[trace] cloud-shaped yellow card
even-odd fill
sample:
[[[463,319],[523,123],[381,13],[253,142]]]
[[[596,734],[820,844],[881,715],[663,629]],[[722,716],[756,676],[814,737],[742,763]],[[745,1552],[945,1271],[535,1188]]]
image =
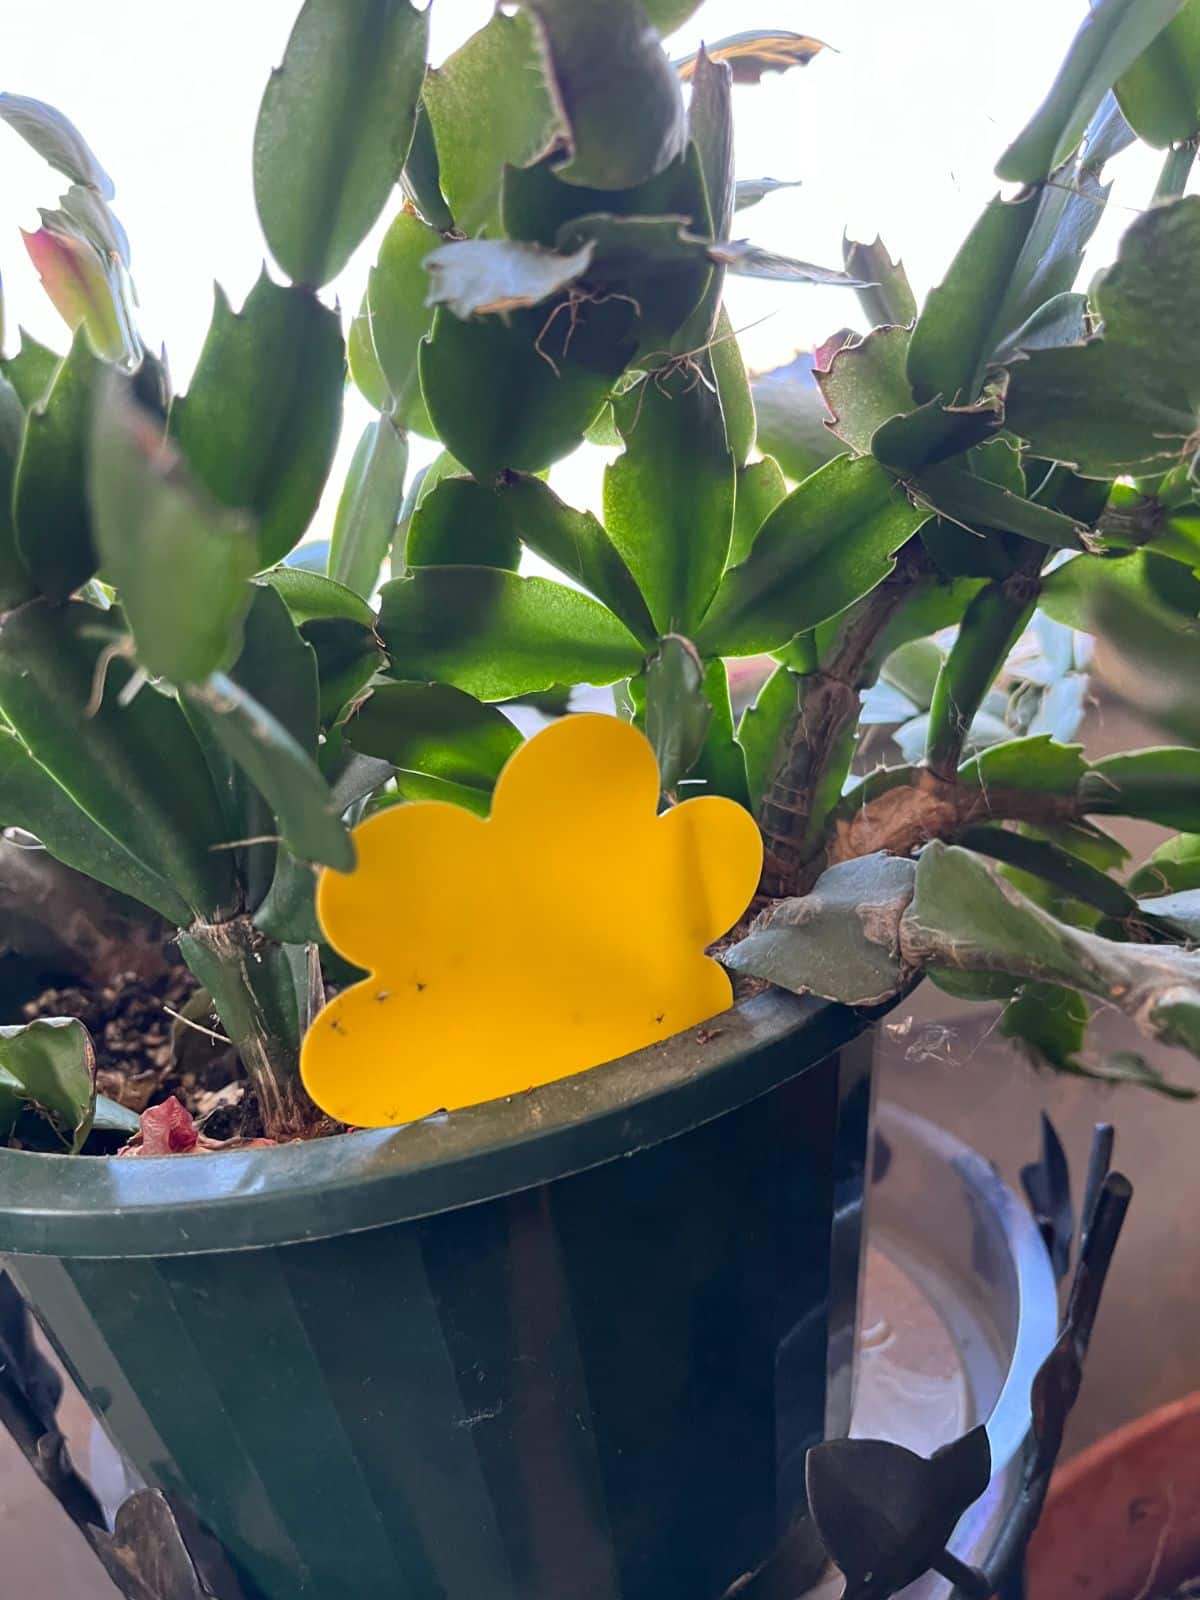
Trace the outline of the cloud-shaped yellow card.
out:
[[[317,913],[332,946],[371,975],[338,995],[316,1018],[304,1042],[301,1073],[310,1096],[333,1117],[357,1126],[390,1126],[529,1089],[587,1069],[701,1023],[732,1004],[730,979],[704,949],[737,922],[757,889],[763,849],[755,822],[741,806],[720,797],[699,796],[658,815],[659,775],[651,745],[634,727],[611,716],[579,715],[554,723],[519,748],[500,774],[487,820],[445,802],[417,802],[381,811],[356,828],[357,864],[353,872],[324,871],[317,890]]]

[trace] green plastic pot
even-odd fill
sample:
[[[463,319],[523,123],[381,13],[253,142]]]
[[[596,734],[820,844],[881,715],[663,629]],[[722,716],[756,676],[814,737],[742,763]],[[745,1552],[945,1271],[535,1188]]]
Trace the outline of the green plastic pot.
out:
[[[531,1093],[411,1126],[274,1149],[175,1159],[86,1159],[0,1152],[0,1251],[71,1374],[145,1482],[181,1497],[222,1542],[251,1596],[292,1600],[714,1600],[771,1554],[801,1506],[803,1451],[847,1422],[848,1384],[829,1384],[828,1347],[854,1318],[870,1088],[864,1020],[840,1007],[770,993],[740,1005],[705,1028]]]

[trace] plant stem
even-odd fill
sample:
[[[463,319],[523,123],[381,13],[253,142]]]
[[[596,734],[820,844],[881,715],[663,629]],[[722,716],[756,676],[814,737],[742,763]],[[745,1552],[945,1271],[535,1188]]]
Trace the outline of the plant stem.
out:
[[[1180,197],[1185,193],[1196,157],[1198,144],[1196,139],[1169,148],[1153,197],[1153,203],[1159,203]]]
[[[877,646],[880,636],[911,597],[915,587],[929,577],[929,566],[920,541],[915,539],[903,550],[892,575],[843,615],[832,641],[824,646],[817,670],[799,677],[796,711],[781,734],[776,770],[764,794],[759,820],[766,845],[761,893],[778,899],[804,892],[822,871],[831,815],[850,767],[861,709],[860,692],[878,670]]]
[[[1046,553],[1041,547],[1032,547],[1011,574],[992,583],[978,593],[967,608],[957,638],[939,674],[932,699],[926,753],[926,765],[937,776],[951,780],[958,766],[975,715],[1032,615],[1039,589],[1038,575]]]
[[[180,935],[179,946],[189,967],[211,996],[226,1032],[239,1053],[257,1096],[265,1135],[280,1140],[312,1136],[328,1122],[308,1096],[299,1077],[299,1045],[323,996],[315,945],[278,945],[256,928],[248,916],[213,924],[197,923]]]

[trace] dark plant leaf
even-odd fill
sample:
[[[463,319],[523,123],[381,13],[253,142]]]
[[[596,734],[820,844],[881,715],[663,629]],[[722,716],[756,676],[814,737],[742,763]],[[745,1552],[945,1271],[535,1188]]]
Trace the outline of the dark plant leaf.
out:
[[[44,159],[54,168],[82,186],[94,190],[105,200],[111,200],[115,193],[114,185],[78,130],[63,113],[42,101],[9,93],[0,94],[0,116]]]
[[[123,634],[120,614],[77,601],[57,610],[36,603],[9,615],[0,634],[0,707],[29,750],[88,817],[174,890],[198,917],[226,912],[235,893],[229,852],[216,848],[226,839],[223,817],[203,756],[176,702],[148,685],[122,705],[132,670],[126,658],[106,659]]]
[[[956,465],[947,464],[923,469],[916,487],[917,494],[942,515],[972,530],[992,529],[1015,534],[1054,549],[1084,549],[1087,529],[1074,519],[989,481]]]
[[[510,240],[479,239],[450,242],[433,251],[425,260],[430,285],[427,304],[446,306],[461,319],[492,313],[504,313],[538,305],[564,290],[587,272],[595,247],[589,242],[567,256],[534,244]]]
[[[385,414],[367,425],[357,447],[338,506],[329,553],[329,576],[363,596],[369,596],[375,589],[384,560],[391,546],[404,497],[404,484],[408,458],[407,442],[390,415]]]
[[[704,692],[705,667],[691,642],[679,635],[669,634],[661,639],[658,652],[647,663],[645,683],[645,732],[655,752],[663,792],[673,793],[682,779],[689,775],[700,757],[713,716],[713,709]]]
[[[13,503],[18,550],[37,589],[52,600],[64,600],[96,573],[97,562],[87,494],[87,459],[95,400],[103,366],[91,352],[85,332],[77,332],[69,355],[59,367],[49,391],[28,416],[15,478]]]
[[[406,543],[406,563],[410,568],[457,565],[517,570],[521,550],[520,534],[508,496],[469,477],[444,477],[424,499],[413,514]]]
[[[589,597],[548,580],[477,567],[417,568],[409,577],[384,585],[379,627],[396,678],[415,681],[439,680],[489,701],[510,699],[563,684],[608,684],[639,672],[644,654],[636,639],[610,612]]]
[[[195,484],[157,421],[135,402],[125,381],[113,377],[104,385],[96,411],[90,457],[90,500],[97,550],[106,578],[118,588],[134,639],[138,662],[152,675],[179,685],[198,681],[214,671],[227,669],[239,652],[242,621],[253,595],[248,581],[258,564],[254,524],[245,514],[225,508]]]
[[[262,102],[254,140],[254,184],[259,217],[275,258],[295,282],[316,289],[336,276],[373,225],[400,175],[410,148],[425,69],[429,15],[404,0],[363,0],[349,8],[337,0],[306,0],[291,34],[282,65],[273,72]]]
[[[423,97],[418,104],[414,133],[401,181],[406,195],[430,226],[445,234],[453,228],[454,220],[441,189],[441,175],[433,128]]]
[[[1196,353],[1193,318],[1200,310],[1200,284],[1193,269],[1200,245],[1200,198],[1191,197],[1152,208],[1134,221],[1122,241],[1119,259],[1094,291],[1104,332],[1081,347],[1034,351],[1013,368],[1008,397],[1008,422],[1013,432],[1030,441],[1037,453],[1074,466],[1087,477],[1110,478],[1120,473],[1145,474],[1164,470],[1183,455],[1197,427],[1197,410],[1191,390]]]
[[[332,461],[340,429],[344,380],[344,352],[338,317],[304,289],[279,287],[263,274],[238,314],[218,289],[212,324],[189,390],[171,409],[171,432],[196,476],[222,504],[251,512],[258,519],[259,568],[276,564],[299,542],[318,503]]]
[[[638,0],[611,0],[599,11],[590,0],[523,0],[538,26],[551,93],[563,121],[567,159],[558,172],[566,182],[606,189],[622,189],[644,182],[679,156],[687,140],[687,125],[678,81]]]
[[[742,84],[758,84],[767,72],[785,72],[795,67],[805,66],[827,46],[818,39],[784,30],[762,29],[747,31],[721,39],[706,47],[708,56],[713,61],[727,64],[731,69],[734,82]],[[674,66],[684,82],[692,81],[698,70],[699,54],[692,54],[677,61]]]
[[[519,731],[500,710],[446,684],[398,683],[379,684],[342,728],[343,737],[354,750],[387,762],[400,772],[415,773],[478,792],[484,806],[505,763],[523,742]]]
[[[31,1112],[52,1129],[59,1146],[76,1153],[82,1148],[91,1129],[94,1111],[95,1050],[85,1025],[75,1018],[40,1019],[20,1026],[0,1026],[0,1136],[11,1138],[23,1116]]]
[[[605,522],[610,539],[633,575],[660,634],[693,629],[707,611],[727,562],[732,533],[736,479],[719,400],[708,377],[681,372],[665,378],[649,378],[614,405],[617,420],[626,451],[606,469],[604,487]]]
[[[1047,98],[1030,123],[1005,154],[995,170],[1002,179],[1028,184],[1040,183],[1074,151],[1108,90],[1137,60],[1181,9],[1185,0],[1098,0],[1080,27],[1070,51]]]
[[[1042,879],[1061,895],[1096,909],[1108,917],[1123,920],[1138,913],[1138,904],[1129,891],[1093,865],[1051,840],[991,825],[971,826],[958,835],[958,843],[1016,869],[1020,874]]]
[[[893,569],[895,552],[919,529],[927,513],[914,508],[889,473],[868,457],[856,461],[842,456],[810,476],[781,503],[763,525],[746,560],[726,574],[695,641],[703,654],[746,655],[777,649],[799,633],[833,616],[874,588]]]
[[[1069,1270],[1075,1231],[1075,1217],[1067,1158],[1058,1134],[1048,1115],[1043,1112],[1041,1120],[1041,1154],[1038,1162],[1023,1167],[1020,1174],[1022,1185],[1050,1255],[1056,1278],[1061,1282]],[[1006,1014],[1013,1032],[1021,1033],[1020,1026],[1011,1026],[1011,1005]],[[1026,999],[1026,1011],[1031,1007]]]

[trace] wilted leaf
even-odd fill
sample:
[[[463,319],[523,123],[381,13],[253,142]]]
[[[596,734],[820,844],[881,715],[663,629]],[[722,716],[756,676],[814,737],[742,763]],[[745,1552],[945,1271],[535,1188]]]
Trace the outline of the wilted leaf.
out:
[[[10,1139],[24,1115],[31,1113],[49,1125],[60,1143],[74,1153],[83,1147],[92,1126],[94,1106],[95,1051],[86,1027],[75,1018],[41,1019],[21,1026],[0,1026],[0,1133]]]
[[[171,432],[196,476],[225,505],[251,512],[258,520],[259,568],[273,565],[299,542],[317,506],[333,458],[340,429],[344,381],[344,352],[338,317],[305,289],[281,287],[262,275],[240,313],[233,313],[223,293],[218,289],[212,324],[189,390],[171,409]]]
[[[112,180],[104,170],[79,131],[62,112],[42,101],[9,93],[0,94],[0,115],[43,159],[74,182],[94,190],[107,200],[112,199],[115,192]]]
[[[926,513],[913,507],[889,473],[872,460],[840,457],[806,479],[773,512],[760,531],[745,562],[727,572],[695,641],[704,654],[747,655],[779,648],[797,634],[833,616],[874,588],[893,569],[895,552],[923,523]]]
[[[538,245],[510,240],[477,239],[451,242],[436,249],[425,261],[430,283],[427,304],[446,306],[462,319],[489,313],[504,313],[539,304],[570,286],[588,270],[595,248],[589,241],[571,255],[562,255]]]
[[[721,39],[706,47],[710,59],[730,65],[735,83],[757,84],[767,72],[785,72],[794,67],[805,66],[827,46],[813,37],[783,30],[764,29],[747,31]],[[675,65],[682,81],[690,82],[695,74],[699,55],[694,53],[677,61]]]
[[[565,182],[605,189],[623,189],[640,183],[666,168],[682,151],[688,136],[680,86],[654,32],[649,29],[639,0],[611,0],[600,10],[589,0],[524,0],[539,29],[551,93],[563,119],[567,160],[558,170]]]
[[[417,105],[424,77],[429,15],[404,0],[363,0],[350,8],[336,0],[306,0],[291,34],[282,64],[272,75],[261,105],[254,141],[254,192],[263,229],[275,258],[294,281],[314,289],[335,278],[376,220],[399,177],[412,141]]]
[[[828,268],[768,251],[746,239],[714,243],[709,250],[710,259],[738,275],[773,281],[828,285],[851,288],[864,288],[863,281],[840,269]]]
[[[446,682],[486,700],[503,700],[565,684],[587,683],[607,684],[638,673],[644,660],[641,645],[609,611],[587,596],[552,581],[478,567],[416,568],[410,576],[383,586],[379,630],[391,658],[391,674],[401,680]]]
[[[911,861],[880,852],[837,864],[824,873],[808,896],[777,902],[757,919],[748,935],[721,958],[732,970],[768,980],[793,992],[856,1005],[881,1005],[901,992],[910,978],[899,948],[899,924],[912,899],[916,868]]]
[[[735,212],[751,208],[773,193],[783,190],[800,187],[803,180],[783,180],[767,177],[756,179],[748,179],[738,180],[735,185],[734,202]]]
[[[1180,10],[1185,0],[1098,0],[1081,25],[1067,57],[1045,102],[996,167],[1000,178],[1027,184],[1041,182],[1074,151],[1109,88],[1129,69]]]

